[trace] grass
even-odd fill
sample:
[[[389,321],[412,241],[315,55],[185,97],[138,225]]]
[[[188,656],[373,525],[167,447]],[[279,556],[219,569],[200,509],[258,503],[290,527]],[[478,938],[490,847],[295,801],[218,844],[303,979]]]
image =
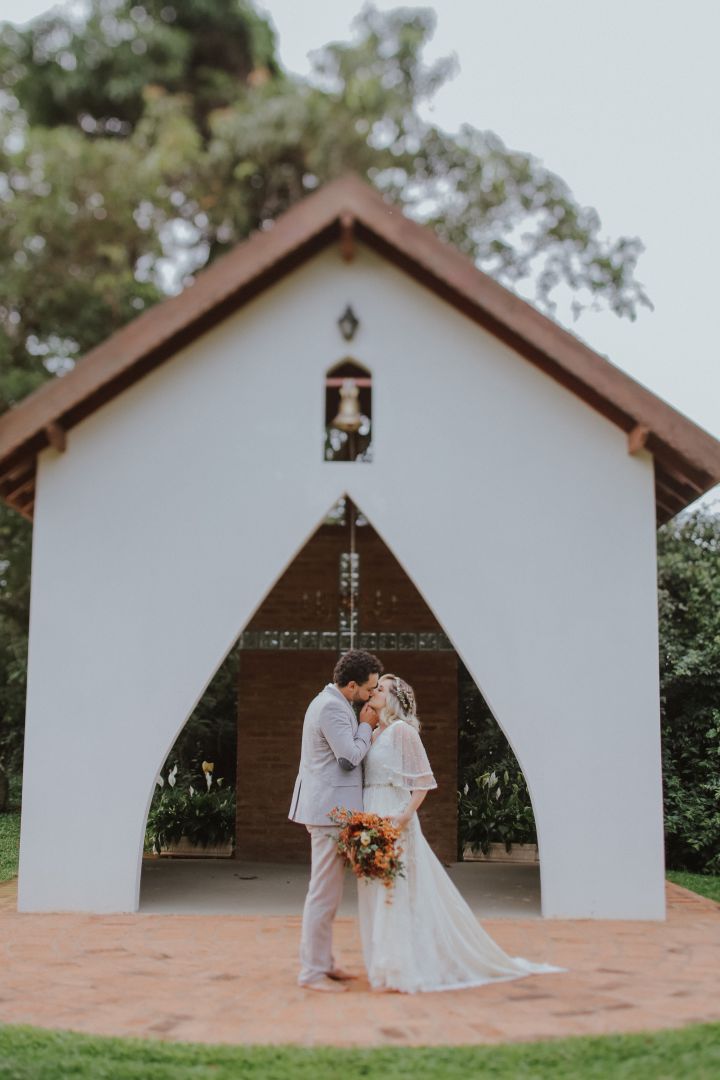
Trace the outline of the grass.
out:
[[[373,1050],[342,1050],[333,1048],[261,1047],[236,1047],[98,1037],[19,1026],[0,1027],[0,1075],[6,1080],[142,1080],[150,1076],[155,1080],[243,1080],[256,1077],[260,1080],[354,1080],[462,1080],[487,1077],[496,1080],[625,1080],[676,1080],[681,1076],[697,1080],[713,1080],[720,1075],[720,1024],[705,1024],[675,1030],[633,1035],[576,1038],[510,1045],[439,1048],[384,1048]]]
[[[8,812],[0,813],[0,882],[8,880],[16,876],[18,872],[20,828],[20,813],[13,802],[11,794],[11,808]]]
[[[670,881],[694,892],[720,903],[720,875],[705,875],[681,871],[668,871],[666,875]]]

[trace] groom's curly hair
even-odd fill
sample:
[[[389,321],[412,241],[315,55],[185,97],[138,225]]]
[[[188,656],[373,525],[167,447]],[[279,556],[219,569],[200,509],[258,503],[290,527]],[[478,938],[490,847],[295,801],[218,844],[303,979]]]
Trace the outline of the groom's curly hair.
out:
[[[364,650],[350,650],[339,659],[334,669],[333,676],[334,683],[340,687],[348,686],[349,682],[354,681],[361,685],[367,682],[371,674],[376,673],[380,675],[383,671],[383,665],[376,656]]]

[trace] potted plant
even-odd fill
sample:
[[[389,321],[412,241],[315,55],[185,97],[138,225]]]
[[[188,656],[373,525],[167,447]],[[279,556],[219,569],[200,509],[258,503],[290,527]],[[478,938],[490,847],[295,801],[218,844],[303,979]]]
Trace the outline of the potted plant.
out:
[[[514,759],[505,761],[467,782],[459,793],[459,811],[462,835],[464,840],[463,859],[468,861],[483,860],[537,862],[539,858],[534,816],[524,778]]]
[[[167,775],[167,784],[160,774],[157,779],[157,787],[148,816],[145,849],[158,856],[163,855],[214,857],[222,856],[227,857],[232,854],[235,825],[235,796],[232,788],[223,787],[223,778],[213,779],[213,762],[202,761],[204,785],[196,788],[188,776],[178,782],[178,765],[174,765]]]

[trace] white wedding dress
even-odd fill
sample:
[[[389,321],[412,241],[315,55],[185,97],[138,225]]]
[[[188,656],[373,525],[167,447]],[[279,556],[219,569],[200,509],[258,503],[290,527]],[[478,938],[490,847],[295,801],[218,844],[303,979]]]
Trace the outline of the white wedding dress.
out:
[[[358,880],[359,920],[365,966],[372,988],[410,992],[460,989],[519,978],[533,974],[567,970],[507,955],[485,932],[428,845],[416,813],[400,837],[405,876],[398,877],[390,890],[377,881]],[[437,788],[419,733],[405,721],[396,720],[375,739],[364,760],[364,811],[387,817],[399,815],[408,805],[412,790]]]

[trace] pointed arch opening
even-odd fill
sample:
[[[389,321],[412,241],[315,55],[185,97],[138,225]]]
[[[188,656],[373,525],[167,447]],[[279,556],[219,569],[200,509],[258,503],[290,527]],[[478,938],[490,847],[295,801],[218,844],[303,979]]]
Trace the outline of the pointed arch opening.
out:
[[[154,793],[153,802],[160,802],[168,789],[167,774],[177,762],[182,777],[184,762],[193,764],[201,782],[202,761],[212,762],[214,793],[220,776],[233,802],[233,855],[208,870],[196,862],[194,873],[212,875],[237,873],[237,866],[252,864],[252,878],[260,878],[273,865],[296,866],[302,874],[309,858],[306,831],[287,819],[298,764],[303,717],[308,703],[329,680],[338,655],[349,647],[365,647],[379,656],[386,669],[402,674],[416,689],[423,737],[440,786],[420,812],[424,831],[437,856],[450,867],[458,885],[481,900],[480,915],[514,902],[507,890],[507,859],[498,860],[498,845],[514,847],[529,840],[512,822],[521,787],[524,810],[520,816],[527,827],[533,809],[520,766],[480,691],[424,597],[368,517],[345,494],[333,506],[266,595],[222,662],[168,755],[162,771],[166,783]],[[517,913],[540,913],[539,865],[524,847],[515,885]],[[148,885],[161,881],[162,855],[143,880],[141,905],[147,911]],[[175,893],[164,910],[187,910],[188,897]],[[227,762],[228,733],[234,722],[235,745],[234,769]],[[503,869],[505,900],[494,894],[493,879]],[[252,884],[237,891],[252,895]],[[477,888],[478,875],[483,875],[483,888]],[[494,770],[497,780],[485,782]]]

